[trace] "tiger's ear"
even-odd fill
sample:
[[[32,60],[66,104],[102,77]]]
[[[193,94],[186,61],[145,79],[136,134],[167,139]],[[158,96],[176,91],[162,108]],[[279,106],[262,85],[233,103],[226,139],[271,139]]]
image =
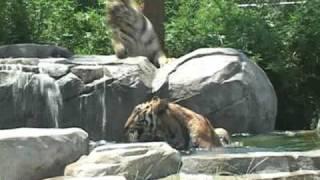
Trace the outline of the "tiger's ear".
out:
[[[164,99],[160,99],[160,98],[156,96],[152,98],[153,103],[154,105],[154,109],[155,113],[160,113],[164,112],[167,108],[168,106],[168,102],[169,104],[168,100]]]

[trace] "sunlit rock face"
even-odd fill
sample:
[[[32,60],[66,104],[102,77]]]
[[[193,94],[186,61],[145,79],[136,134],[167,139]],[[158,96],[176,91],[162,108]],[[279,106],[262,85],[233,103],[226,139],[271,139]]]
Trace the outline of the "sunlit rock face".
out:
[[[88,134],[84,131],[78,128],[56,129],[22,128],[17,128],[19,129],[1,130],[0,133],[0,169],[1,179],[19,180],[23,179],[28,180],[42,179],[62,175],[66,165],[75,161],[83,155],[88,153]]]
[[[57,58],[47,58],[43,59],[35,58],[8,58],[0,59],[0,113],[1,117],[0,124],[0,128],[29,127],[82,127],[90,134],[90,138],[94,140],[103,139],[114,141],[118,141],[122,139],[123,126],[132,109],[135,105],[148,99],[151,92],[151,82],[156,69],[146,58],[140,57],[119,61],[113,56],[82,56],[71,59]]]
[[[64,176],[83,178],[84,177],[97,177],[115,175],[120,175],[125,176],[128,180],[139,179],[155,179],[167,176],[178,172],[181,166],[181,157],[178,151],[169,146],[167,143],[161,142],[153,142],[149,143],[141,143],[119,144],[107,145],[98,147],[91,152],[88,156],[84,156],[76,162],[69,165],[65,168]]]
[[[254,133],[262,133],[274,130],[277,111],[277,98],[273,87],[264,71],[242,53],[234,49],[224,48],[206,48],[199,49],[184,56],[179,58],[170,64],[160,69],[153,81],[153,92],[161,97],[172,99],[189,108],[205,116],[217,127],[223,127],[231,133],[241,133],[245,132]]]

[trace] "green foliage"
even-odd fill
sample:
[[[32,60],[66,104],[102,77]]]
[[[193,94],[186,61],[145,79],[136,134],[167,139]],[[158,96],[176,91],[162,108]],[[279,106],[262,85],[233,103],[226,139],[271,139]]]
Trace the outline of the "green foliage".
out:
[[[204,0],[200,1],[194,0],[172,0],[166,3],[167,14],[168,20],[166,26],[166,44],[168,53],[172,56],[178,57],[198,48],[203,47],[230,47],[242,50],[252,59],[256,61],[267,73],[273,84],[276,90],[279,102],[277,126],[278,129],[307,129],[319,119],[320,105],[320,35],[319,31],[320,25],[320,3],[316,0],[310,0],[303,4],[283,6],[258,4],[256,8],[239,8],[236,4],[231,1],[225,0]],[[173,5],[173,2],[180,5],[178,7]],[[173,12],[171,8],[175,8]]]
[[[111,54],[112,52],[110,45],[110,34],[105,24],[105,14],[104,1],[94,1],[94,3],[83,0],[57,0],[53,1],[39,0],[3,0],[1,3],[0,9],[4,19],[2,19],[4,25],[0,27],[0,40],[0,44],[33,42],[40,43],[54,43],[68,48],[74,50],[75,53],[86,54]]]

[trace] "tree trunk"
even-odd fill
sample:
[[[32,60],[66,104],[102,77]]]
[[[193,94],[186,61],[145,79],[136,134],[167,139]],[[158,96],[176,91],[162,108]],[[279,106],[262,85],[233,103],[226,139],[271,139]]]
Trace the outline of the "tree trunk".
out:
[[[153,25],[154,29],[157,34],[159,38],[160,43],[163,49],[164,49],[164,21],[165,13],[164,4],[164,0],[144,0],[143,12],[146,17],[150,20]]]

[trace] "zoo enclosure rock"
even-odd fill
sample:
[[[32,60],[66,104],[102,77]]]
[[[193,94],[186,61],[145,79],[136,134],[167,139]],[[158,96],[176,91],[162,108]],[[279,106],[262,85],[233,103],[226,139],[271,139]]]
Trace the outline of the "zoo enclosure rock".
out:
[[[243,149],[245,153],[239,153],[241,152],[239,148],[235,149],[230,149],[227,148],[223,149],[215,149],[215,152],[205,153],[200,153],[189,156],[182,157],[182,163],[181,172],[192,174],[218,174],[221,172],[227,172],[233,174],[241,175],[248,174],[271,174],[285,172],[296,172],[301,170],[312,171],[320,171],[320,150],[316,150],[303,152],[249,152],[244,147]],[[239,152],[232,152],[237,151]]]
[[[0,179],[17,180],[22,180],[20,179],[29,180],[41,179],[61,175],[66,165],[78,159],[82,155],[88,153],[88,134],[82,130],[77,128],[61,129],[43,129],[21,128],[22,129],[1,130],[0,133]]]
[[[130,58],[120,61],[113,56],[77,56],[72,59],[56,58],[48,58],[44,59],[32,58],[10,58],[0,59],[0,113],[1,117],[0,124],[0,128],[31,127],[82,127],[90,134],[90,138],[95,140],[102,139],[117,141],[122,140],[122,134],[123,126],[133,107],[149,98],[151,90],[151,84],[156,68],[144,57]]]
[[[98,177],[110,175],[124,175],[128,180],[139,179],[153,179],[167,176],[178,172],[181,164],[181,158],[179,152],[172,148],[167,143],[159,142],[154,142],[152,143],[141,143],[119,144],[107,145],[98,147],[92,151],[89,155],[81,158],[76,162],[67,166],[65,170],[65,176],[78,177]]]
[[[239,133],[243,132],[256,133],[262,133],[274,130],[277,110],[277,98],[272,85],[263,70],[250,60],[243,54],[235,49],[223,48],[206,48],[199,49],[188,54],[159,69],[153,81],[153,93],[157,94],[161,97],[168,98],[174,100],[180,99],[179,103],[207,117],[212,122],[215,127],[222,127],[226,129],[231,133]]]
[[[119,141],[123,139],[123,126],[132,110],[136,105],[149,99],[155,94],[165,98],[174,99],[182,99],[179,103],[209,118],[215,127],[222,127],[232,133],[239,132],[261,133],[274,130],[277,104],[277,99],[271,84],[263,71],[243,54],[233,49],[219,48],[209,48],[197,50],[178,59],[158,70],[144,57],[129,58],[124,60],[119,60],[114,56],[74,56],[70,59],[60,58],[4,58],[0,59],[0,129],[20,127],[81,127],[87,131],[93,140],[104,139],[111,141]],[[44,57],[30,51],[20,51],[27,54],[34,53],[32,57]],[[2,53],[8,53],[0,50],[0,57]]]

